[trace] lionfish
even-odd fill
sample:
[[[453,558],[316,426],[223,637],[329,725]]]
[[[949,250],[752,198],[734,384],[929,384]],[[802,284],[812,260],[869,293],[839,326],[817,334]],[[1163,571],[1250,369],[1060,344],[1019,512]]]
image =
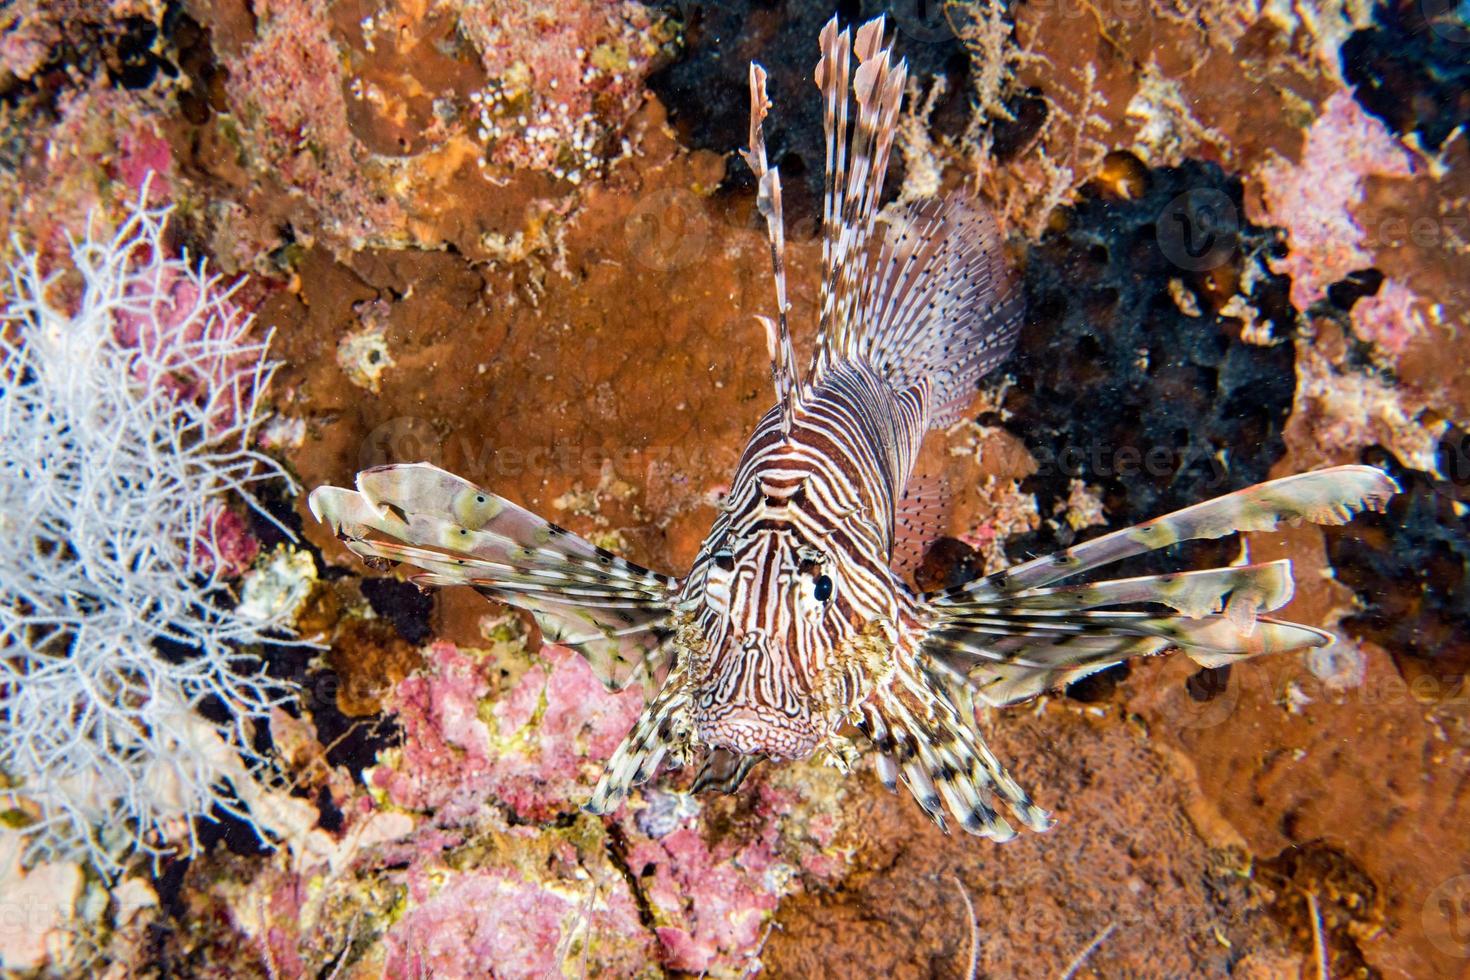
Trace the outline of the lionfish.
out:
[[[880,199],[907,76],[906,62],[893,58],[881,16],[850,33],[833,18],[822,31],[815,78],[825,105],[826,150],[819,322],[811,365],[798,378],[787,318],[781,182],[768,162],[761,129],[769,107],[764,69],[752,63],[748,163],[758,182],[757,206],[766,221],[775,281],[775,317],[762,317],[776,396],[744,449],[728,495],[687,574],[680,579],[640,567],[480,487],[427,463],[380,466],[358,474],[355,491],[322,486],[310,498],[311,511],[374,568],[415,565],[421,587],[461,585],[533,614],[546,640],[576,649],[612,690],[642,679],[653,697],[607,765],[586,808],[608,814],[665,763],[678,768],[703,758],[693,788],[734,791],[757,762],[799,760],[822,749],[843,766],[872,749],[878,777],[892,791],[900,780],[941,828],[948,814],[970,833],[1002,841],[1016,835],[1011,821],[1042,831],[1050,822],[983,740],[976,711],[1020,702],[1136,656],[1178,648],[1203,667],[1330,642],[1330,633],[1262,616],[1289,601],[1294,585],[1288,560],[1062,585],[1104,565],[1181,542],[1275,528],[1281,521],[1344,523],[1363,508],[1380,510],[1398,487],[1377,468],[1345,465],[1263,483],[941,591],[917,592],[893,566],[896,543],[925,526],[926,492],[909,484],[924,434],[960,420],[981,379],[1015,344],[1023,307],[996,222],[979,203],[958,195],[880,212]]]

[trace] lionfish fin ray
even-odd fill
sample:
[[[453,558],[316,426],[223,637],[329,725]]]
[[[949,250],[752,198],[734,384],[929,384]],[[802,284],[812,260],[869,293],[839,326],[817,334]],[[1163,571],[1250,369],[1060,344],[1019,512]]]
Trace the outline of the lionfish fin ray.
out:
[[[884,218],[887,230],[871,278],[872,288],[859,315],[863,328],[856,355],[876,367],[895,390],[926,386],[930,428],[941,428],[957,422],[974,397],[979,380],[1011,353],[1021,326],[1023,299],[1005,255],[1002,235],[992,215],[978,202],[958,197],[918,201]]]
[[[907,74],[906,62],[893,59],[891,49],[884,45],[885,19],[881,16],[858,27],[855,42],[850,30],[839,30],[835,15],[820,33],[821,55],[814,77],[823,99],[826,164],[823,209],[823,277],[821,282],[819,329],[809,379],[816,384],[832,364],[859,356],[863,330],[861,317],[873,286],[869,272],[875,237],[875,220],[895,136]]]
[[[930,624],[920,644],[921,657],[950,676],[968,682],[982,699],[993,705],[1007,704],[1053,690],[1125,660],[1178,648],[1203,667],[1220,667],[1255,655],[1325,645],[1333,636],[1319,629],[1258,615],[1284,606],[1294,593],[1289,563],[1282,561],[1065,586],[1051,583],[1127,558],[1189,540],[1219,538],[1235,532],[1272,530],[1285,520],[1341,524],[1363,509],[1382,510],[1399,487],[1384,472],[1368,466],[1341,466],[1270,481],[1084,542],[1056,555],[1035,559],[966,585],[920,596]],[[1140,605],[1166,606],[1174,615],[1114,607]]]
[[[1381,511],[1399,486],[1380,469],[1362,465],[1345,465],[1304,473],[1262,483],[1185,508],[1135,526],[1104,534],[1058,553],[1024,562],[962,587],[924,596],[926,601],[942,604],[952,597],[993,598],[1021,593],[1112,563],[1189,540],[1215,539],[1239,532],[1273,530],[1282,523],[1306,521],[1321,524],[1343,524],[1363,510]]]
[[[930,426],[948,425],[958,417],[975,391],[977,381],[1013,348],[1023,306],[1003,253],[1001,235],[992,217],[977,203],[956,198],[915,203],[884,219],[878,215],[883,186],[897,128],[908,68],[883,44],[884,20],[880,17],[859,27],[855,39],[832,19],[821,33],[821,58],[814,78],[823,96],[827,167],[823,208],[823,263],[818,340],[808,379],[818,384],[836,362],[861,359],[878,371],[896,392],[924,385]]]
[[[947,813],[965,832],[1003,842],[1016,836],[1015,825],[999,812],[1002,804],[1018,824],[1040,832],[1051,826],[1050,816],[1036,805],[987,746],[976,718],[975,704],[967,685],[946,680],[940,673],[904,664],[892,685],[879,688],[862,712],[860,728],[871,738],[879,754],[879,772],[886,783],[900,777],[921,807],[942,829],[948,825]]]
[[[666,758],[676,765],[684,765],[692,736],[689,729],[686,685],[682,667],[675,667],[659,693],[648,705],[610,758],[584,809],[594,814],[605,815],[614,812],[626,799],[633,788],[654,777]]]
[[[359,473],[356,490],[323,486],[313,492],[308,503],[315,517],[331,526],[349,549],[369,563],[405,564],[422,570],[413,580],[426,587],[466,585],[493,599],[532,612],[546,639],[576,649],[608,687],[621,688],[639,676],[646,680],[662,676],[668,669],[667,639],[678,580],[631,563],[497,495],[428,463],[383,466]]]

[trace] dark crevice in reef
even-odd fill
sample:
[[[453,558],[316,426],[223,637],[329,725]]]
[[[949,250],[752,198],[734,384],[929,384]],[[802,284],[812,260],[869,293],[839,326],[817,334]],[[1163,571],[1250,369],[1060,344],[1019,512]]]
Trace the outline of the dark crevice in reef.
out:
[[[0,69],[0,105],[11,110],[0,124],[0,171],[18,169],[30,151],[32,141],[26,134],[47,120],[59,119],[59,99],[98,78],[117,88],[135,90],[167,85],[184,120],[199,126],[226,106],[227,71],[216,60],[209,31],[184,11],[184,4],[171,0],[146,15],[113,13],[106,4],[71,5],[60,15],[61,39],[47,52],[45,62],[22,78]]]
[[[627,883],[635,904],[641,925],[651,934],[655,933],[657,923],[651,903],[642,885],[642,869],[634,869],[629,865],[630,847],[624,832],[616,822],[609,822],[607,826],[606,849],[610,862],[622,875]]]
[[[384,577],[364,577],[360,583],[360,589],[376,615],[390,622],[400,637],[411,645],[423,644],[432,634],[431,619],[435,604],[434,595],[424,591],[412,583]]]
[[[106,5],[78,6],[64,15],[64,29],[61,40],[49,51],[45,62],[23,79],[7,72],[0,76],[0,101],[13,108],[25,105],[51,112],[59,95],[75,86],[78,81],[103,76],[116,88],[145,89],[160,77],[177,78],[179,71],[173,33],[183,16],[178,3],[167,3],[154,18],[137,14],[115,15]]]
[[[885,0],[848,0],[834,5],[771,2],[767,0],[664,0],[658,5],[683,24],[684,47],[680,57],[650,77],[648,84],[668,110],[683,145],[733,156],[748,143],[748,65],[753,60],[768,69],[768,91],[778,110],[766,120],[767,153],[782,173],[787,215],[793,237],[815,234],[820,211],[825,155],[822,104],[812,79],[818,54],[814,39],[834,12],[849,26],[886,12],[896,53],[907,60],[911,76],[926,78],[943,74],[948,80],[947,94],[930,121],[943,132],[960,129],[967,114],[969,56],[944,19],[944,3],[917,3]],[[753,191],[751,171],[735,155],[726,180],[726,190]],[[894,153],[886,189],[891,199],[900,185],[902,165]]]
[[[1375,7],[1374,25],[1351,35],[1339,50],[1343,72],[1360,104],[1402,136],[1416,133],[1422,146],[1436,152],[1458,127],[1470,126],[1470,21],[1466,17],[1464,4],[1451,0],[1399,0]]]
[[[1319,840],[1286,849],[1274,857],[1255,860],[1253,878],[1271,891],[1266,910],[1287,932],[1305,943],[1304,953],[1315,959],[1311,936],[1320,928],[1328,976],[1369,977],[1380,975],[1369,967],[1355,938],[1384,928],[1381,889],[1351,857]]]
[[[1269,273],[1263,258],[1281,252],[1280,233],[1245,221],[1241,181],[1212,163],[1191,160],[1178,167],[1141,168],[1130,197],[1092,186],[1027,253],[1023,279],[1029,315],[1016,352],[1004,370],[1016,380],[1005,396],[1006,427],[1024,441],[1041,466],[1022,486],[1036,495],[1044,517],[1067,499],[1073,480],[1100,487],[1110,527],[1127,525],[1261,481],[1284,452],[1282,429],[1291,407],[1295,383],[1294,349],[1290,339],[1298,315],[1288,301],[1289,279]],[[1012,559],[1046,554],[1075,543],[1068,524],[1056,521],[1007,543]],[[1219,312],[1247,281],[1255,283],[1245,297],[1270,327],[1265,343],[1243,340],[1243,320]],[[1190,547],[1203,559],[1229,559],[1233,545],[1225,542]],[[1132,565],[1131,570],[1177,563],[1178,556],[1155,556]]]
[[[335,670],[312,671],[305,679],[302,696],[309,706],[310,716],[319,742],[326,747],[326,759],[331,766],[345,768],[361,783],[364,770],[376,764],[379,753],[400,743],[402,735],[395,717],[380,713],[364,716],[349,716],[340,709],[337,695],[343,683]]]
[[[1448,479],[1405,467],[1391,452],[1377,446],[1363,452],[1363,462],[1383,468],[1398,481],[1403,492],[1392,499],[1385,514],[1362,514],[1349,527],[1325,527],[1328,555],[1338,580],[1356,591],[1361,611],[1343,620],[1343,626],[1353,635],[1379,644],[1390,652],[1401,675],[1408,681],[1429,676],[1439,694],[1452,694],[1470,668],[1470,514],[1464,506],[1470,494],[1470,434],[1454,428],[1439,443],[1439,467]]]

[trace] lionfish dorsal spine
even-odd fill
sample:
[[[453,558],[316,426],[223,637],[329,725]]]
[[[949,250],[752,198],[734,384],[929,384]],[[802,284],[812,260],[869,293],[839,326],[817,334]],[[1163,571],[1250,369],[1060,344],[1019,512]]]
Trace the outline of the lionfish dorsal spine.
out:
[[[756,316],[764,328],[777,400],[780,406],[783,432],[789,436],[792,418],[801,395],[795,372],[795,356],[788,323],[788,304],[785,271],[785,245],[781,187],[778,171],[768,165],[762,125],[770,107],[766,84],[767,74],[761,66],[752,62],[749,71],[750,99],[749,148],[741,153],[757,180],[757,209],[766,220],[777,303],[776,318]]]
[[[814,78],[823,95],[827,169],[824,184],[823,278],[821,283],[819,333],[810,376],[818,380],[834,362],[858,357],[862,323],[860,312],[871,286],[868,268],[876,216],[894,138],[907,75],[904,61],[893,62],[891,49],[884,45],[885,20],[881,16],[859,27],[854,41],[848,30],[839,30],[835,16],[821,32],[821,54]],[[849,107],[849,91],[856,103]],[[857,69],[850,68],[855,55]]]

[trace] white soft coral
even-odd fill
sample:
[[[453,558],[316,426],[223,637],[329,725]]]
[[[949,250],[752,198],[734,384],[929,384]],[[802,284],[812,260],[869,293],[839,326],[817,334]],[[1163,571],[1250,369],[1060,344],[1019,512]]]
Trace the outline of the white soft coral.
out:
[[[222,737],[254,769],[250,727],[281,696],[246,649],[267,639],[276,625],[237,617],[228,587],[219,518],[229,494],[254,503],[247,489],[259,480],[286,478],[278,464],[255,449],[259,397],[274,367],[225,287],[187,259],[170,258],[162,238],[167,212],[139,203],[111,237],[89,232],[72,246],[72,269],[44,276],[35,255],[22,252],[0,288],[0,731],[0,809],[23,819],[35,856],[91,857],[100,868],[113,868],[132,850],[156,851],[169,839],[192,841],[190,815],[208,814],[217,804],[249,820],[237,786],[243,767],[221,767],[215,743]],[[197,709],[207,700],[223,723],[203,723]],[[219,737],[201,739],[201,723]]]

